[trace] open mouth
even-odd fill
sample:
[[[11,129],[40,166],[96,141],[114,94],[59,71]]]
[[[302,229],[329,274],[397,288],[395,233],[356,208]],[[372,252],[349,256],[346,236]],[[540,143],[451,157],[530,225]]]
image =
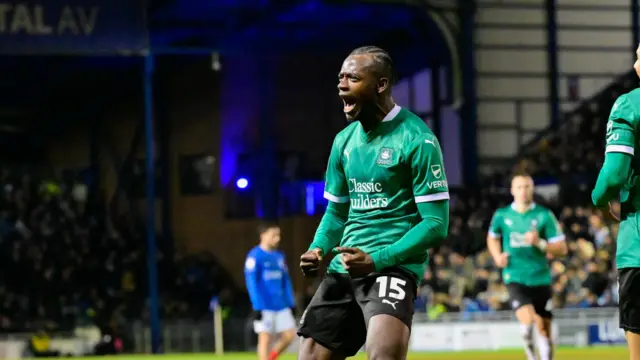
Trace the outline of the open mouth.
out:
[[[354,98],[344,97],[342,98],[344,105],[343,109],[344,113],[349,113],[353,112],[356,107],[357,103]]]

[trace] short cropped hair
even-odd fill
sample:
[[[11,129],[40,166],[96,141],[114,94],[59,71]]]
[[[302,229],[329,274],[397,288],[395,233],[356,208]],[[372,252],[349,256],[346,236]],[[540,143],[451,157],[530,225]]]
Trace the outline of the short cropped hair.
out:
[[[518,177],[524,177],[533,178],[528,172],[522,171],[516,171],[518,172],[514,172],[509,179],[509,183],[512,183],[515,178]]]
[[[365,46],[354,49],[349,56],[356,55],[371,55],[374,60],[376,73],[381,77],[386,77],[389,81],[392,86],[394,84],[396,79],[394,65],[393,61],[389,53],[381,48],[374,46]]]
[[[262,235],[270,229],[277,228],[279,228],[279,226],[276,222],[270,221],[262,221],[258,224],[257,229],[257,231],[258,235]]]

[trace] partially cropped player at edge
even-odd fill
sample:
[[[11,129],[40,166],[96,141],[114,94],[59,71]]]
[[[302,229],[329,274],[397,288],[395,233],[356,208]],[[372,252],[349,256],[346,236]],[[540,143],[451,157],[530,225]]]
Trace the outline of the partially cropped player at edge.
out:
[[[336,136],[330,153],[326,177],[325,194],[329,204],[308,251],[301,256],[301,269],[306,274],[314,273],[323,257],[334,249],[340,254],[329,265],[327,273],[301,319],[298,334],[303,338],[298,359],[333,360],[354,355],[366,341],[366,351],[369,359],[406,359],[417,283],[423,274],[428,255],[428,249],[436,246],[446,237],[448,228],[449,196],[439,142],[422,119],[394,103],[391,93],[394,72],[391,57],[383,50],[374,46],[355,49],[344,61],[338,77],[338,91],[344,103],[344,112],[350,124]]]
[[[617,240],[616,266],[618,270],[620,326],[625,332],[631,360],[640,360],[640,194],[640,184],[637,180],[637,175],[640,170],[640,160],[635,152],[640,138],[638,134],[640,123],[640,89],[635,89],[628,93],[620,96],[613,105],[606,128],[605,160],[592,193],[593,204],[602,210],[603,215],[610,220],[618,220],[610,210],[609,202],[619,197],[621,204],[620,223]],[[640,46],[636,52],[638,58],[633,66],[640,78]]]
[[[537,328],[539,334],[537,346],[540,360],[553,360],[553,348],[551,332],[551,318],[552,278],[547,256],[564,256],[568,252],[564,236],[559,224],[551,211],[533,202],[534,182],[528,174],[517,174],[512,178],[511,191],[514,200],[512,204],[496,211],[491,222],[487,239],[487,246],[497,266],[503,269],[503,279],[509,294],[511,305],[521,326],[527,360],[536,360],[534,344],[534,329]]]

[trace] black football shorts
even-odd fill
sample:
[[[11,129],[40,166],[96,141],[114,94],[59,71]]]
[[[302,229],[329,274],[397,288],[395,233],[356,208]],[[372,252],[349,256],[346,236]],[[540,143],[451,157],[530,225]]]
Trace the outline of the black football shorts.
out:
[[[366,325],[371,317],[381,314],[391,315],[401,320],[411,329],[416,291],[416,283],[412,276],[400,268],[390,268],[378,273],[374,273],[365,277],[352,279],[349,275],[337,273],[327,273],[303,315],[301,319],[297,335],[307,338],[312,338],[319,344],[330,350],[348,357],[355,355],[364,344],[366,339]]]
[[[618,270],[619,319],[620,323],[620,328],[633,333],[640,334],[640,268],[625,268]]]
[[[529,286],[518,283],[510,283],[506,285],[509,294],[511,307],[514,311],[525,305],[533,305],[535,311],[540,317],[549,319],[552,318],[551,305],[552,291],[551,286]]]

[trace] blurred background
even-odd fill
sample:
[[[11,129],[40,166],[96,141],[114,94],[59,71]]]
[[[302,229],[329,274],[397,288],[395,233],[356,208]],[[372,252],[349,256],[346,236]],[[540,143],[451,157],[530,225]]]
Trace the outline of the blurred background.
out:
[[[301,313],[319,281],[301,278],[296,261],[309,245],[326,204],[322,197],[324,170],[333,138],[346,124],[335,84],[342,60],[355,47],[374,44],[387,50],[395,61],[400,80],[393,89],[396,102],[423,117],[441,141],[452,198],[449,239],[433,253],[416,302],[416,322],[450,323],[511,320],[505,289],[485,247],[486,230],[493,210],[510,202],[507,175],[516,169],[530,171],[537,184],[537,201],[555,210],[568,238],[570,256],[552,262],[554,298],[561,340],[572,346],[615,319],[616,289],[614,256],[617,225],[604,223],[590,205],[590,196],[604,153],[605,124],[614,99],[638,85],[632,67],[640,34],[638,0],[151,0],[147,3],[121,0],[59,0],[46,2],[2,0],[0,10],[0,354],[21,355],[40,338],[53,353],[78,355],[90,352],[209,352],[214,350],[213,308],[221,315],[224,351],[249,351],[256,345],[248,317],[251,310],[242,275],[245,255],[257,242],[257,219],[278,220],[283,232],[281,248],[287,257]]]

